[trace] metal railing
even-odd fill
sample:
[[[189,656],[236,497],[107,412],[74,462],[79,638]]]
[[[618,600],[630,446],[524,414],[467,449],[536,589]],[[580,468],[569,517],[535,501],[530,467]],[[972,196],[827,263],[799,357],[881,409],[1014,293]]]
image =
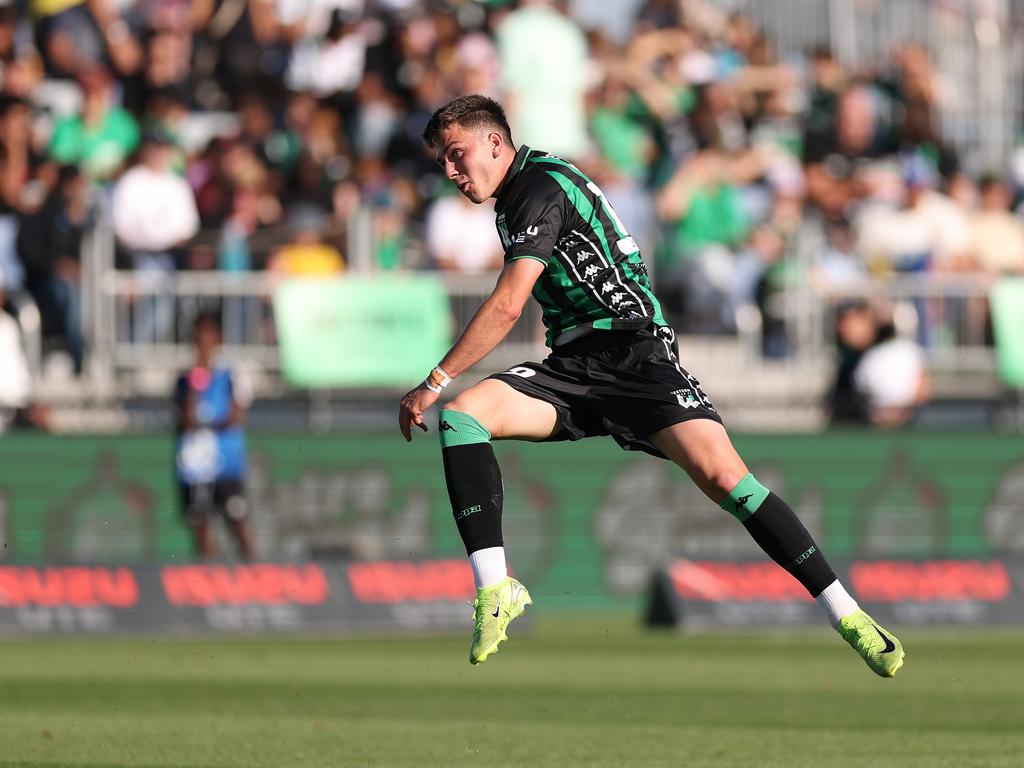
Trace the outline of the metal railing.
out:
[[[994,381],[994,352],[990,344],[986,312],[990,279],[973,275],[903,275],[823,290],[814,288],[806,277],[793,283],[779,297],[789,354],[780,359],[766,359],[762,353],[763,319],[755,306],[741,307],[736,337],[679,337],[683,364],[700,377],[719,405],[742,407],[752,414],[784,404],[806,407],[819,401],[833,369],[835,305],[844,298],[863,297],[883,300],[917,317],[931,368],[951,373],[954,388],[968,381],[955,375],[959,372]],[[216,311],[222,319],[225,357],[246,363],[266,395],[288,390],[282,378],[272,297],[280,276],[265,272],[181,271],[158,276],[114,269],[114,241],[108,218],[101,216],[83,245],[83,273],[88,346],[87,373],[79,393],[94,399],[111,401],[136,394],[167,393],[176,372],[190,364],[193,356],[192,325],[196,314],[205,310]],[[477,375],[545,356],[539,305],[530,301],[520,321],[502,344],[462,381],[472,381]],[[444,284],[449,296],[453,334],[461,331],[494,287],[496,274],[471,275],[432,272]],[[789,257],[797,274],[807,276],[824,243],[820,221],[807,217]],[[162,304],[170,322],[157,333],[157,325],[140,322],[140,315]]]
[[[922,275],[895,275],[882,280],[869,280],[827,291],[822,296],[823,314],[815,325],[823,335],[813,343],[824,351],[832,341],[834,309],[841,302],[853,299],[865,300],[884,313],[891,313],[894,326],[902,336],[916,340],[922,348],[930,378],[934,397],[957,399],[998,399],[1007,391],[998,374],[989,311],[989,294],[995,278],[986,274]]]
[[[110,270],[99,281],[94,344],[95,354],[102,354],[115,369],[148,368],[179,368],[192,360],[192,324],[199,312],[214,311],[221,316],[225,352],[233,357],[244,358],[268,370],[277,370],[279,365],[272,300],[274,289],[284,278],[265,272],[220,273],[201,271],[181,271],[171,274],[151,275],[128,271]],[[436,273],[436,277],[443,282],[449,295],[453,329],[462,329],[493,289],[497,274],[467,275]],[[535,356],[545,343],[538,305],[530,302],[520,320],[503,343],[503,355],[512,358]],[[145,308],[162,302],[172,308],[173,323],[164,328],[141,322]]]

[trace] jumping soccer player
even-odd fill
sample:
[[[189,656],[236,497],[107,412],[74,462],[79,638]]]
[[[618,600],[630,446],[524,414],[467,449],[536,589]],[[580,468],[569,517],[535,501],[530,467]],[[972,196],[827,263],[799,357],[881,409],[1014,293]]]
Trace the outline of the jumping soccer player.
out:
[[[501,527],[502,482],[491,439],[551,441],[610,435],[625,449],[639,449],[679,464],[709,498],[738,519],[772,560],[790,572],[820,604],[839,633],[878,675],[891,678],[904,663],[901,643],[862,610],[837,579],[824,556],[788,504],[757,481],[734,450],[720,417],[696,379],[680,366],[674,333],[665,322],[637,246],[598,187],[571,163],[524,145],[516,150],[502,106],[488,98],[476,95],[457,98],[433,114],[422,136],[461,193],[477,204],[496,197],[497,227],[505,249],[504,266],[493,291],[428,378],[400,400],[399,428],[408,442],[413,424],[425,431],[424,414],[451,381],[485,357],[510,331],[531,294],[541,305],[551,354],[541,363],[528,362],[489,377],[460,393],[439,414],[439,431],[445,475],[455,519],[470,560],[477,590],[470,663],[482,663],[506,638],[506,628],[532,601],[525,587],[507,574]]]

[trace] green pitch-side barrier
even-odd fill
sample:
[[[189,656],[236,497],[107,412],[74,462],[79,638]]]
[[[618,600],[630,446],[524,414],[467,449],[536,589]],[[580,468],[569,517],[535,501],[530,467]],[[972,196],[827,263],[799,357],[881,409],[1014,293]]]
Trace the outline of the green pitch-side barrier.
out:
[[[340,387],[402,385],[419,379],[436,364],[449,348],[451,329],[448,299],[443,283],[435,277],[419,275],[366,276],[347,276],[335,279],[293,279],[284,283],[275,291],[274,304],[283,372],[290,383],[300,387]]]
[[[1007,278],[999,281],[992,289],[990,299],[993,328],[996,345],[997,367],[1001,378],[1006,385],[1024,390],[1024,278]]]
[[[838,556],[973,556],[1024,551],[1024,441],[1020,436],[973,433],[850,433],[809,436],[738,436],[735,443],[759,480],[791,502],[827,553]],[[653,568],[673,557],[760,557],[741,525],[700,494],[674,464],[621,451],[609,441],[594,440],[573,444],[496,443],[505,483],[505,540],[512,568],[550,608],[587,609],[635,606],[646,588]],[[260,555],[277,561],[343,554],[372,558],[445,557],[465,555],[450,513],[434,431],[407,444],[395,433],[336,436],[251,435],[249,490]],[[178,516],[170,437],[62,437],[10,434],[0,439],[0,560],[8,562],[180,562],[190,559],[187,535]]]

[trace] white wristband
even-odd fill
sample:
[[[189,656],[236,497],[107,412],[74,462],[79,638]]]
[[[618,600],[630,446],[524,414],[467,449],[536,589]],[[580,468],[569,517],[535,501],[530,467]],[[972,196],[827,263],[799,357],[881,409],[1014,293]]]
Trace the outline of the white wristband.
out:
[[[439,394],[451,383],[452,379],[440,366],[436,366],[424,382],[425,386],[432,391]]]

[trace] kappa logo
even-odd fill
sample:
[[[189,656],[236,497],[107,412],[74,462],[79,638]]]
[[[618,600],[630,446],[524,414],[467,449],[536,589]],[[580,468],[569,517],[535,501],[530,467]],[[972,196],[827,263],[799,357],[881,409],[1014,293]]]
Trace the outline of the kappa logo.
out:
[[[602,294],[606,294],[615,291],[615,286],[610,282],[605,281],[602,285],[601,290]]]
[[[748,494],[743,496],[736,499],[735,503],[736,511],[738,512],[742,510],[749,501],[753,494]]]
[[[583,274],[583,279],[588,280],[598,274],[600,270],[596,265],[591,264],[586,267]]]
[[[452,431],[457,431],[457,429],[453,426],[446,420],[441,420],[439,423],[439,429],[441,432]]]

